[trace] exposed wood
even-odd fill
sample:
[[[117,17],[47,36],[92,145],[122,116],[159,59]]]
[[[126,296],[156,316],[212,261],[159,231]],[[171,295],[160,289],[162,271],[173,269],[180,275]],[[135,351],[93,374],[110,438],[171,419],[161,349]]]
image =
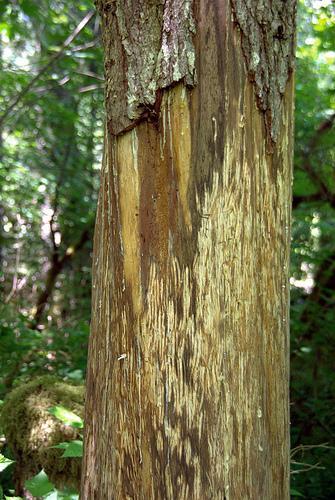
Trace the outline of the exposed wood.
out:
[[[290,230],[293,80],[290,74],[280,102],[278,134],[270,155],[263,112],[259,110],[241,46],[241,34],[235,26],[229,1],[200,0],[193,5],[197,29],[194,39],[197,84],[191,89],[183,80],[163,89],[155,117],[150,114],[130,126],[125,117],[124,128],[106,127],[104,156],[94,244],[92,326],[87,384],[85,454],[81,499],[168,499],[285,500],[289,498],[288,311],[288,274]],[[105,49],[121,42],[114,10],[109,24],[103,21]],[[106,65],[106,79],[111,78],[125,53],[120,51],[113,69]],[[115,9],[119,2],[99,1],[100,9]],[[136,4],[124,2],[130,20]],[[182,3],[172,0],[164,3],[172,8]],[[117,98],[124,100],[121,86]],[[107,110],[110,96],[107,85]]]

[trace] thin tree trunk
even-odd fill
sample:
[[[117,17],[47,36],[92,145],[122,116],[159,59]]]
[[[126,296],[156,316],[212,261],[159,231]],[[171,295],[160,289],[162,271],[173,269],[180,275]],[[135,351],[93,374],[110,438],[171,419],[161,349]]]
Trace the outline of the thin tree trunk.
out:
[[[170,0],[163,2],[99,0],[105,55],[107,128],[94,247],[92,329],[90,341],[86,407],[86,428],[82,499],[227,499],[284,500],[289,498],[288,309],[288,276],[290,225],[292,134],[292,66],[294,47],[295,1]]]
[[[59,256],[57,248],[54,252],[51,259],[51,265],[47,274],[44,288],[37,297],[36,303],[33,309],[33,320],[31,324],[31,329],[37,329],[42,318],[43,314],[52,294],[58,277],[66,265],[86,243],[90,237],[90,230],[85,229],[77,243],[73,246],[69,246],[62,257]]]

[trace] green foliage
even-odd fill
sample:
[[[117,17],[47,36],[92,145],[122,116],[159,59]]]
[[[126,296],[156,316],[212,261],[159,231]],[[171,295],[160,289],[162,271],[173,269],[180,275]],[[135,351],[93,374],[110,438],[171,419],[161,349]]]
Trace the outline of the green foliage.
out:
[[[29,328],[26,315],[15,313],[14,308],[9,305],[0,307],[0,356],[2,360],[0,368],[0,395],[5,395],[9,387],[25,380],[30,380],[31,376],[41,375],[45,373],[53,373],[70,380],[81,382],[84,376],[86,367],[86,355],[89,326],[87,321],[78,320],[72,325],[59,331],[55,327],[42,332]]]
[[[334,405],[335,383],[333,369],[333,361],[335,357],[334,333],[335,319],[335,267],[335,186],[334,182],[335,148],[334,117],[335,111],[335,38],[334,34],[335,18],[331,2],[314,2],[308,1],[300,2],[296,85],[296,135],[294,164],[295,168],[293,189],[294,199],[291,265],[291,398],[292,448],[299,448],[294,458],[292,481],[293,488],[307,499],[333,499],[333,478],[335,474],[335,449],[317,445],[325,443],[334,444],[335,415],[333,411]]]
[[[35,497],[43,498],[45,500],[78,500],[80,496],[76,493],[66,489],[62,491],[58,490],[50,481],[46,473],[42,470],[30,480],[26,481],[25,484],[26,489]]]
[[[292,497],[304,497],[304,495],[297,491],[298,490],[292,489],[291,489],[290,493]]]
[[[83,429],[84,425],[83,419],[79,416],[62,406],[54,406],[56,407],[49,408],[49,412],[61,421],[77,429]],[[78,457],[83,457],[83,440],[81,436],[81,439],[74,440],[57,444],[53,448],[63,449],[64,451],[62,455],[63,458]]]
[[[50,337],[55,340],[55,349],[61,344],[57,331],[61,323],[68,327],[61,335],[68,339],[69,332],[76,331],[70,338],[85,342],[88,330],[90,287],[89,244],[82,256],[75,256],[60,273],[53,291],[54,301],[52,309],[46,304],[49,315],[48,327],[53,326],[48,336],[28,331],[28,320],[38,294],[45,288],[46,270],[57,256],[61,256],[79,240],[84,229],[92,230],[94,212],[100,137],[99,93],[79,95],[78,90],[91,79],[78,73],[87,71],[87,60],[82,58],[73,69],[73,57],[66,52],[62,58],[38,82],[4,123],[0,143],[0,173],[1,199],[0,208],[3,224],[0,230],[1,256],[3,274],[0,278],[0,286],[5,298],[11,298],[7,307],[3,307],[1,313],[1,333],[5,338],[2,348],[10,353],[1,374],[5,379],[11,376],[11,371],[24,372],[49,369],[44,360],[44,365],[24,361],[29,353],[38,361],[40,349],[47,355],[45,343],[51,346]],[[73,15],[66,3],[54,5],[44,2],[9,3],[1,12],[1,30],[4,35],[0,47],[0,54],[9,51],[10,56],[4,57],[0,74],[0,114],[23,88],[27,85],[50,56],[50,47],[61,44],[83,15],[82,11],[91,8],[90,2],[81,2]],[[59,358],[58,366],[62,366],[62,372],[80,370],[84,373],[85,363],[85,344],[83,344],[79,366],[68,358],[69,371]],[[92,27],[86,27],[75,42],[79,44],[91,43],[96,36]],[[92,47],[91,52],[96,55],[94,63],[98,71],[101,58],[99,49]],[[58,236],[59,243],[53,241],[49,226],[51,214],[53,214],[53,230]],[[66,88],[57,82],[66,76],[70,78]],[[69,351],[74,352],[73,346],[60,352],[66,357]],[[80,170],[81,176],[75,175]]]
[[[78,500],[79,494],[66,488],[61,491],[50,481],[48,476],[42,468],[38,473],[31,478],[25,481],[25,487],[31,495],[48,500],[52,499],[59,500]],[[83,421],[81,417],[66,408],[62,406],[54,406],[48,410],[50,414],[54,416],[62,422],[75,428],[83,429]],[[83,454],[83,438],[60,443],[51,447],[51,448],[64,450],[60,458],[82,458]],[[0,473],[15,462],[12,460],[0,454]],[[0,489],[0,500],[5,499],[21,499],[21,497],[10,497],[2,495],[4,490]],[[46,382],[55,382],[54,378]],[[41,378],[38,382],[41,383]]]
[[[51,408],[50,407],[49,412],[61,421],[68,425],[72,426],[73,427],[82,429],[83,427],[83,422],[82,418],[62,406],[55,406]]]
[[[0,455],[0,472],[1,472],[7,468],[9,466],[14,463],[14,461],[9,459],[8,458],[1,454]]]
[[[26,481],[25,484],[26,489],[35,497],[39,497],[44,496],[48,494],[54,490],[54,485],[49,481],[48,477],[44,471],[45,470],[41,470],[40,472],[31,479]]]
[[[0,374],[6,381],[6,387],[13,384],[12,368],[17,374],[49,370],[49,363],[31,362],[39,359],[38,350],[46,353],[45,342],[59,351],[58,362],[51,363],[65,377],[69,371],[84,374],[86,362],[86,343],[90,311],[90,253],[99,178],[98,174],[102,143],[102,59],[98,39],[98,24],[95,16],[46,72],[40,76],[6,117],[0,129],[0,259],[1,263],[0,288],[5,303],[1,312],[1,326],[7,339],[3,349],[10,349],[10,356]],[[0,4],[0,122],[10,106],[50,59],[60,48],[92,6],[91,2],[83,0],[72,6],[65,2],[51,2],[44,0],[24,0]],[[38,298],[46,287],[48,270],[54,266],[57,272],[39,322],[43,328],[43,337],[27,332]],[[89,235],[86,242],[76,251],[76,246],[86,231]],[[61,268],[57,270],[57,263],[66,255],[71,255]],[[76,356],[71,341],[82,346]],[[62,340],[62,336],[67,348],[62,349]],[[16,347],[10,348],[10,338]],[[72,353],[77,359],[72,364]],[[90,91],[84,91],[94,83]]]
[[[53,446],[53,448],[63,449],[64,451],[65,452],[61,455],[63,458],[72,457],[82,457],[83,455],[83,441],[81,440],[74,440],[70,442],[64,442],[57,445]]]
[[[82,430],[83,398],[83,386],[66,383],[52,376],[45,376],[34,379],[28,383],[21,384],[7,395],[2,408],[0,420],[1,428],[5,436],[8,449],[16,460],[15,469],[15,477],[24,480],[29,480],[43,469],[52,483],[62,491],[65,486],[78,489],[80,480],[81,466],[79,450],[81,446],[82,438],[80,431]],[[63,452],[57,445],[68,442],[66,449],[62,446]]]

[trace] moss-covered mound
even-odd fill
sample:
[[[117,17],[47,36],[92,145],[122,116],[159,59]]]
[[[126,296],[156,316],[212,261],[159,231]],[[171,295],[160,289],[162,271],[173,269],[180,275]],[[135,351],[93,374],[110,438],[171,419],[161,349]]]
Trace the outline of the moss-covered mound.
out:
[[[78,489],[80,484],[81,458],[61,458],[63,450],[49,448],[64,441],[70,441],[79,437],[79,431],[61,422],[48,412],[49,407],[61,405],[82,417],[83,413],[84,387],[71,384],[50,376],[43,376],[35,379],[14,389],[6,398],[1,410],[0,425],[6,437],[8,445],[12,451],[16,461],[15,478],[18,490],[22,489],[25,480],[30,478],[43,468],[53,483],[61,489],[65,486]]]

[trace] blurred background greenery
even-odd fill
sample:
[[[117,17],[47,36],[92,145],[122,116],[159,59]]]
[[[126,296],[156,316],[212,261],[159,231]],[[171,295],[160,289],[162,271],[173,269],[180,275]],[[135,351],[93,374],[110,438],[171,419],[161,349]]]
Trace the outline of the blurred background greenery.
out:
[[[84,382],[90,313],[92,239],[102,146],[103,116],[103,74],[102,53],[99,38],[99,21],[90,0],[0,0],[0,289],[2,298],[0,308],[0,399],[4,399],[11,389],[35,376],[52,374],[64,381]],[[291,259],[291,379],[292,495],[312,499],[335,499],[335,442],[335,343],[335,142],[334,131],[335,109],[335,10],[331,0],[302,0],[299,4],[297,54],[292,246]],[[13,487],[9,469],[0,474],[0,481],[7,496]],[[2,452],[6,454],[6,438],[1,439]]]

